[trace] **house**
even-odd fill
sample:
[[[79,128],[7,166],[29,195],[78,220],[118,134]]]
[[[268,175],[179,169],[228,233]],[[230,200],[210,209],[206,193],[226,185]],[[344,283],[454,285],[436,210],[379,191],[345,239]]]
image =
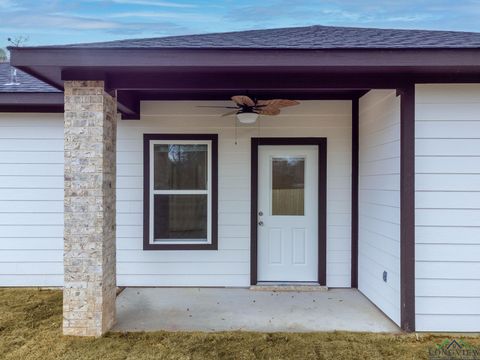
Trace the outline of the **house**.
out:
[[[480,33],[372,29],[314,26],[308,27],[144,39],[73,45],[11,48],[11,63],[18,71],[19,85],[0,85],[0,286],[64,286],[64,334],[101,335],[115,322],[115,286],[204,286],[245,287],[258,284],[314,284],[330,288],[357,288],[405,331],[480,332]],[[299,101],[299,105],[282,108],[280,115],[255,117],[246,97],[242,115],[220,116],[236,105],[229,99],[238,94],[261,100],[280,98]],[[2,65],[3,76],[10,82],[8,65]]]

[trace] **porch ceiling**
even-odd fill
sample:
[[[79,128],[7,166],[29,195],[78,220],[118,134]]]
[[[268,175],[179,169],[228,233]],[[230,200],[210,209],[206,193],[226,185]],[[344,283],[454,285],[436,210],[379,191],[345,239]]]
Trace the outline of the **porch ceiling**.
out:
[[[225,100],[238,93],[247,93],[259,97],[283,97],[295,99],[349,99],[354,98],[373,88],[384,88],[399,89],[412,82],[480,82],[480,49],[317,49],[303,50],[281,49],[189,49],[127,48],[23,47],[11,49],[11,63],[18,68],[59,89],[63,89],[63,82],[67,80],[104,80],[109,91],[118,91],[119,108],[125,118],[139,119],[140,100]]]

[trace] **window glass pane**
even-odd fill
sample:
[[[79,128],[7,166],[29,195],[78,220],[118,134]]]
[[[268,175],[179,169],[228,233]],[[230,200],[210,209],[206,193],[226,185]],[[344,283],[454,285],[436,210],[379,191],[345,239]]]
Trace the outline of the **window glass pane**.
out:
[[[206,144],[154,144],[154,190],[206,190],[207,186],[208,166],[207,167],[208,147]]]
[[[207,227],[208,195],[154,195],[154,239],[173,240],[171,239],[182,240],[191,240],[206,241],[207,237]]]
[[[272,158],[272,215],[304,215],[304,169],[305,159],[297,157],[288,157],[284,158]]]

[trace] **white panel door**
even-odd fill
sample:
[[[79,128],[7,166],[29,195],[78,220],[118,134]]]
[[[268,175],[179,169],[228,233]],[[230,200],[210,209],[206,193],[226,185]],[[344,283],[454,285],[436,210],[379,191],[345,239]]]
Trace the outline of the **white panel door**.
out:
[[[267,146],[261,145],[259,149],[258,180],[258,212],[257,216],[258,236],[258,282],[318,282],[318,146]]]

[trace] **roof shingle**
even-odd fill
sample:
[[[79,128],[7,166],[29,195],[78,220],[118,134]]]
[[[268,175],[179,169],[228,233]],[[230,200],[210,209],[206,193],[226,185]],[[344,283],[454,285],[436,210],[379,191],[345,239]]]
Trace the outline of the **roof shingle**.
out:
[[[321,26],[315,26],[232,32],[139,39],[133,39],[116,41],[65,45],[59,47],[114,48],[226,48],[273,49],[377,49],[460,48],[480,48],[480,33],[451,31],[409,30],[362,28]]]
[[[59,90],[26,73],[22,71],[17,69],[17,84],[11,84],[11,72],[12,68],[9,63],[0,63],[0,93],[25,92],[39,93],[44,92],[59,92]]]

